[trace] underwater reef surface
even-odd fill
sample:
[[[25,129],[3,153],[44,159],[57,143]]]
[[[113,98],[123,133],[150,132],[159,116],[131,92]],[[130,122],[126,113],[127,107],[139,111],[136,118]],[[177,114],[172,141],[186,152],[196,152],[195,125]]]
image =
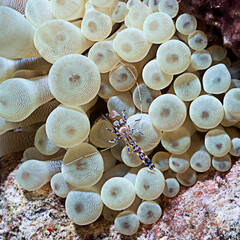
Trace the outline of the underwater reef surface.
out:
[[[19,166],[19,161],[21,157],[21,153],[16,153],[1,158],[1,183],[0,190],[1,194],[0,203],[0,239],[62,239],[79,239],[83,240],[98,239],[137,239],[142,240],[147,239],[160,239],[165,240],[176,239],[181,240],[206,239],[223,240],[227,239],[236,240],[240,238],[240,159],[233,163],[232,167],[228,172],[222,173],[218,172],[213,169],[198,175],[198,181],[194,186],[187,188],[181,186],[181,192],[173,199],[161,196],[158,201],[163,210],[163,214],[159,221],[155,224],[149,225],[141,225],[137,233],[131,236],[126,236],[119,234],[112,223],[107,221],[102,217],[92,224],[85,226],[78,226],[72,223],[66,214],[64,204],[65,200],[58,197],[52,192],[49,184],[36,191],[30,192],[23,190],[18,184],[16,180],[16,173]]]
[[[240,1],[230,0],[182,0],[179,4],[181,11],[194,15],[198,20],[199,26],[198,27],[205,32],[206,32],[210,41],[221,43],[228,47],[232,49],[236,56],[240,57]],[[202,26],[200,26],[200,20],[202,20]],[[221,38],[220,33],[222,36]]]

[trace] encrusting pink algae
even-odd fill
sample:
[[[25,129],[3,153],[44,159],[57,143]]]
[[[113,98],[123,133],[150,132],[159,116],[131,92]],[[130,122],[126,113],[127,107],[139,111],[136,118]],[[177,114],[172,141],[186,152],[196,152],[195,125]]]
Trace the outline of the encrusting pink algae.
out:
[[[16,168],[12,171],[10,167],[14,162],[13,158],[19,158],[20,154],[12,154],[1,159],[1,169],[5,169],[2,173],[0,209],[0,239],[77,239],[81,240],[96,239],[103,239],[107,240],[114,239],[125,239],[152,240],[156,239],[167,240],[191,240],[196,239],[213,240],[223,240],[227,239],[236,240],[240,238],[240,160],[236,161],[229,172],[223,173],[219,173],[212,169],[202,174],[199,174],[197,183],[192,187],[187,188],[181,186],[181,190],[177,197],[172,199],[162,196],[158,201],[162,207],[163,211],[163,215],[156,224],[148,225],[141,225],[137,233],[131,236],[124,236],[119,234],[112,223],[105,220],[102,216],[94,223],[87,226],[78,226],[72,223],[65,213],[64,201],[56,196],[51,190],[49,183],[38,191],[30,192],[25,191],[17,184],[15,176],[19,164],[15,161]],[[8,170],[10,170],[10,174],[7,176]]]

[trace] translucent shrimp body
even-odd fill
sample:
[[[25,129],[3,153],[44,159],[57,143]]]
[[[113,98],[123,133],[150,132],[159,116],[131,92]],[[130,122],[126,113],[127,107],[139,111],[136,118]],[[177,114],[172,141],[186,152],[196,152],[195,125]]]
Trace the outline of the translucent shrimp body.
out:
[[[112,110],[109,117],[113,122],[113,124],[114,130],[108,129],[110,131],[116,134],[118,138],[108,141],[117,144],[120,139],[122,139],[126,142],[128,149],[130,153],[129,146],[131,146],[133,150],[138,156],[143,163],[152,171],[155,167],[151,160],[149,158],[144,152],[132,138],[133,130],[127,123],[127,121],[124,112],[126,111],[124,110],[122,111],[123,119],[121,117],[119,113],[114,110]],[[137,120],[134,121],[140,121],[141,119]],[[140,131],[139,133],[143,135]]]

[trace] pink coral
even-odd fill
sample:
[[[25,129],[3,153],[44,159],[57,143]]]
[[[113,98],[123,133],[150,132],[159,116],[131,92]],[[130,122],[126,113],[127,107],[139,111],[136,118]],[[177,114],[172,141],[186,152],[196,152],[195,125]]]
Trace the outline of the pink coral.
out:
[[[67,217],[64,208],[63,200],[61,200],[52,193],[48,184],[39,191],[33,192],[26,192],[21,188],[19,188],[15,177],[17,169],[10,173],[6,179],[2,179],[0,204],[2,208],[0,215],[1,222],[0,227],[0,233],[3,239],[16,239],[20,237],[28,239],[61,239],[79,239],[83,240],[92,239],[132,239],[145,240],[150,239],[173,240],[194,239],[215,240],[227,239],[236,240],[240,238],[240,203],[240,159],[233,164],[233,166],[228,173],[219,173],[212,169],[205,173],[199,174],[197,183],[192,187],[188,188],[182,187],[178,196],[172,199],[167,198],[163,196],[159,199],[163,210],[163,215],[159,221],[154,225],[141,225],[138,233],[130,237],[119,234],[113,225],[102,218],[93,224],[83,227],[74,225]],[[0,163],[4,165],[4,169],[8,169],[10,156],[0,159]],[[54,228],[54,232],[48,232],[48,227]],[[7,176],[6,172],[1,176]]]

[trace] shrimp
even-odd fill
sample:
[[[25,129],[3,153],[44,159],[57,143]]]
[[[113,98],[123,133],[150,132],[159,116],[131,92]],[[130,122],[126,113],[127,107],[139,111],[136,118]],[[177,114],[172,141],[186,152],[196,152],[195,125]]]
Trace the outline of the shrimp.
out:
[[[136,129],[130,127],[127,123],[127,121],[125,115],[125,110],[122,111],[123,119],[121,117],[119,113],[114,110],[112,110],[109,116],[110,118],[113,122],[112,126],[114,127],[114,130],[108,129],[107,127],[107,130],[112,132],[116,134],[117,136],[118,137],[112,140],[109,140],[109,142],[117,144],[120,139],[124,140],[126,143],[128,148],[128,152],[130,152],[129,147],[131,146],[133,150],[138,156],[143,163],[144,164],[152,171],[155,167],[151,160],[149,158],[144,152],[133,139],[132,136],[134,130],[137,130],[140,134],[144,135],[142,133]],[[139,120],[135,120],[135,121],[139,121],[142,119],[137,119]]]

